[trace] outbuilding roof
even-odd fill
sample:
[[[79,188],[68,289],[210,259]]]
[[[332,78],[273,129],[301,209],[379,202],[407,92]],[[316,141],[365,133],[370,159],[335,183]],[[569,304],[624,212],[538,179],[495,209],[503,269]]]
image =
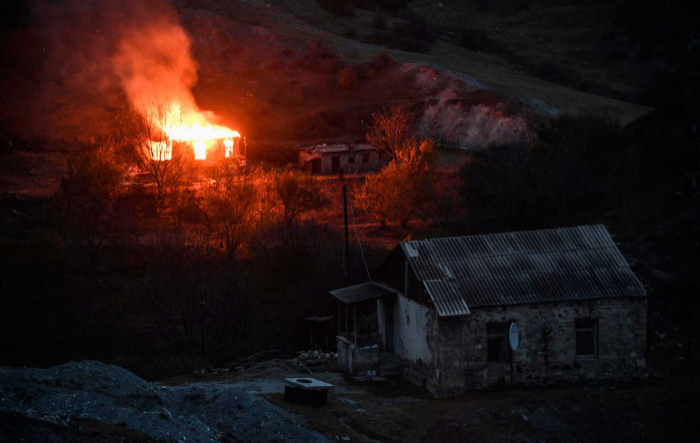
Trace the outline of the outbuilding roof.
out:
[[[357,285],[334,290],[330,292],[334,297],[347,304],[356,303],[362,301],[379,298],[388,295],[395,294],[395,290],[388,286],[375,282],[368,282]]]
[[[634,274],[605,227],[601,225],[471,236],[439,238],[402,242],[401,247],[418,280],[424,284],[440,316],[455,316],[468,314],[470,307],[494,306],[623,297],[646,297],[646,292],[642,284]]]
[[[298,148],[302,151],[309,153],[316,153],[320,154],[331,153],[338,153],[356,151],[360,151],[377,150],[376,146],[369,144],[324,144],[326,143],[308,146]]]

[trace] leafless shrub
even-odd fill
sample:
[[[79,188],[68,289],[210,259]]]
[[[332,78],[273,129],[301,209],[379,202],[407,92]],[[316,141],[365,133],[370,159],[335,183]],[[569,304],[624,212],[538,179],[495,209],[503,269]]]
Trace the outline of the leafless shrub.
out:
[[[153,154],[152,142],[168,141],[166,134],[178,121],[179,116],[177,110],[164,103],[152,102],[143,102],[138,110],[132,107],[123,110],[117,117],[115,138],[125,156],[136,165],[151,178],[156,186],[158,198],[161,199],[168,190],[176,189],[192,175],[193,159],[191,151],[188,144],[172,142],[172,158],[167,161],[163,161]]]
[[[341,88],[348,89],[355,89],[358,84],[358,78],[355,72],[352,67],[348,66],[342,70],[338,73],[337,78],[338,84]]]
[[[204,188],[201,194],[202,206],[206,214],[217,223],[220,236],[228,255],[234,255],[251,232],[257,195],[257,191],[254,182],[246,180],[245,176],[241,175],[239,170],[228,162],[223,162],[215,168],[212,177],[212,182]]]
[[[407,109],[398,105],[392,105],[391,107],[383,110],[372,115],[372,122],[367,135],[368,142],[377,146],[386,157],[393,161],[398,161],[400,152],[408,146],[408,143],[411,138],[411,117]]]
[[[124,172],[116,160],[114,152],[107,146],[92,152],[82,152],[68,161],[67,175],[62,180],[59,201],[66,234],[73,244],[83,251],[94,264],[100,249],[118,236],[121,231],[114,228],[120,227],[124,221],[124,215],[115,210],[115,202]]]

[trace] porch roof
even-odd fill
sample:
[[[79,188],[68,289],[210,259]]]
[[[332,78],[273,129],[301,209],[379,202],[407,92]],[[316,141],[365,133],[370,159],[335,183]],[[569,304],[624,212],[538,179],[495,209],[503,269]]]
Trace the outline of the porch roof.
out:
[[[331,295],[346,304],[351,304],[359,302],[378,298],[397,293],[394,289],[386,285],[375,282],[367,282],[360,284],[330,291]]]

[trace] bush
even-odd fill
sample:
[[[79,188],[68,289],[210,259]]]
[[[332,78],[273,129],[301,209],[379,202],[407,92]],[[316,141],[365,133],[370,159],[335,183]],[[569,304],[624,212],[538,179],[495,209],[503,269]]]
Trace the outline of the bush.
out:
[[[341,70],[337,76],[337,80],[338,84],[341,88],[348,89],[355,89],[358,84],[358,78],[355,72],[352,67],[348,66]]]
[[[305,57],[297,60],[295,64],[299,68],[325,75],[337,72],[342,66],[338,55],[335,51],[328,47],[319,40],[314,38],[309,40],[306,50]],[[334,79],[330,77],[331,84]]]
[[[376,70],[379,71],[394,64],[394,59],[389,55],[385,52],[381,52],[376,54],[373,60],[373,65]]]
[[[396,160],[378,174],[368,177],[360,192],[358,200],[361,208],[383,226],[389,221],[394,221],[399,223],[401,227],[406,227],[409,221],[418,214],[431,199],[436,186],[436,177],[434,167],[436,163],[432,140],[422,140],[412,139],[407,141]]]
[[[537,128],[537,146],[509,145],[494,147],[481,154],[478,161],[466,165],[463,170],[461,194],[467,204],[467,210],[474,223],[484,225],[496,230],[532,229],[580,223],[593,213],[611,203],[611,188],[623,194],[630,190],[631,165],[630,159],[626,158],[620,127],[614,122],[598,117],[577,118],[562,117]]]
[[[314,177],[293,168],[289,167],[283,171],[272,173],[270,178],[272,189],[282,208],[282,220],[287,228],[291,229],[293,225],[298,219],[304,213],[324,207],[327,203],[327,199],[323,190],[321,189],[319,181]]]
[[[306,50],[306,54],[307,58],[314,60],[326,60],[330,59],[334,60],[338,58],[338,56],[336,52],[324,44],[318,39],[314,38],[309,40]]]
[[[67,175],[61,179],[61,185],[59,203],[65,233],[71,244],[80,250],[94,264],[102,247],[114,243],[118,236],[126,234],[126,223],[125,214],[116,209],[116,200],[125,172],[116,160],[116,154],[107,148],[101,148],[93,152],[79,153],[69,160],[67,166]]]

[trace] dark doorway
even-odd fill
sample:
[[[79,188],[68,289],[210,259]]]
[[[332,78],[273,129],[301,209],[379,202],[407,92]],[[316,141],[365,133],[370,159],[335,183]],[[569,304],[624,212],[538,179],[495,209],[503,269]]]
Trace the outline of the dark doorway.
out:
[[[332,168],[331,172],[333,173],[337,173],[340,166],[340,157],[338,156],[334,156],[331,158],[332,162]]]
[[[318,158],[316,159],[312,159],[311,162],[311,173],[316,174],[322,173],[321,172],[321,160],[322,159]]]

